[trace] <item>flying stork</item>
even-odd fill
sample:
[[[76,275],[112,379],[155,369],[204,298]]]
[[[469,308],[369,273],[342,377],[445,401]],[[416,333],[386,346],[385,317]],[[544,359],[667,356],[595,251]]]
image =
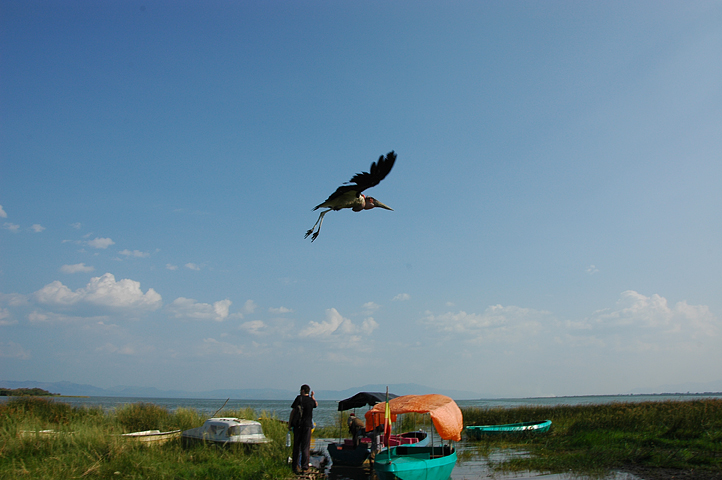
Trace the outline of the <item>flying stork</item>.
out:
[[[355,212],[372,209],[376,207],[393,210],[373,197],[362,195],[363,191],[380,183],[391,170],[396,159],[396,154],[392,151],[385,156],[381,155],[378,161],[372,163],[369,172],[358,173],[351,178],[350,182],[341,186],[322,203],[314,207],[314,211],[320,208],[328,208],[322,211],[312,229],[307,231],[304,238],[312,234],[312,243],[319,235],[324,215],[333,209],[335,211],[350,207]],[[314,232],[318,225],[318,230]]]

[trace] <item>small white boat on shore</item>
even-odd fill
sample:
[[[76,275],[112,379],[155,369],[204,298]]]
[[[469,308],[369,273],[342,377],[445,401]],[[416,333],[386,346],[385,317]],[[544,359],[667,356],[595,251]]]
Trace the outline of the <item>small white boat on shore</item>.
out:
[[[242,444],[249,445],[269,443],[271,440],[266,437],[263,433],[261,424],[257,421],[242,419],[221,417],[223,418],[212,418],[206,421],[203,426],[183,431],[181,437],[184,442],[204,441],[219,444]]]
[[[149,445],[161,445],[173,439],[178,438],[181,434],[181,430],[177,430],[162,432],[158,430],[149,430],[143,431],[122,434],[121,436],[128,439]]]

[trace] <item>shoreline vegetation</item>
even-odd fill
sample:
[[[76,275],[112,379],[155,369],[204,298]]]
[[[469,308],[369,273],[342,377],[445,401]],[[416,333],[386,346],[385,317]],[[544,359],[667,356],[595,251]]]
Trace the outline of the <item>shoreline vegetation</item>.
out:
[[[178,408],[172,412],[151,403],[125,404],[108,412],[101,408],[74,407],[53,398],[21,396],[0,404],[0,479],[130,478],[139,479],[252,479],[293,478],[287,462],[291,449],[285,446],[286,425],[283,420],[252,409],[224,410],[218,415],[258,419],[271,443],[250,448],[220,448],[210,445],[183,447],[180,441],[172,441],[160,446],[145,446],[119,435],[146,430],[183,430],[200,426],[208,416],[193,409]],[[722,399],[695,400],[581,405],[527,406],[508,408],[462,408],[465,425],[500,424],[549,419],[553,422],[549,433],[524,436],[496,436],[477,441],[467,440],[459,458],[460,463],[483,456],[496,472],[570,473],[601,478],[613,471],[627,471],[644,479],[677,478],[710,480],[722,478]],[[313,435],[317,438],[338,438],[338,424],[318,426]],[[404,417],[397,429],[412,429],[424,421],[412,414]]]
[[[537,420],[553,420],[549,433],[522,436],[508,435],[495,436],[467,443],[467,455],[470,445],[475,445],[477,453],[488,458],[492,453],[507,449],[526,454],[510,456],[502,460],[490,462],[497,471],[521,471],[530,470],[548,473],[571,472],[593,476],[602,476],[612,471],[625,471],[646,479],[685,478],[704,479],[722,479],[722,399],[702,399],[698,400],[629,403],[621,402],[585,405],[527,406],[508,409],[498,408],[483,409],[473,408],[462,409],[465,425],[505,424]]]
[[[60,396],[60,394],[52,393],[46,390],[39,388],[20,388],[14,389],[4,388],[0,388],[0,396]]]

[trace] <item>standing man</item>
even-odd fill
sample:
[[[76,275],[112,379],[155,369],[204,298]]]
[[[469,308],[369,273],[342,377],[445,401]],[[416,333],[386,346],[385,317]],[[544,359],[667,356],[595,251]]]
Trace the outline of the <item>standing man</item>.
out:
[[[302,409],[302,413],[300,423],[300,427],[294,429],[293,455],[292,460],[292,467],[295,473],[299,473],[299,459],[300,461],[300,469],[304,472],[309,469],[310,449],[311,438],[313,426],[313,409],[317,407],[318,403],[314,396],[314,392],[310,390],[309,385],[305,384],[300,387],[300,393],[294,401],[291,407],[293,409],[300,405]]]
[[[358,447],[360,442],[360,438],[365,434],[365,423],[357,417],[356,417],[354,413],[350,413],[348,420],[348,425],[349,431],[352,436],[354,448]]]

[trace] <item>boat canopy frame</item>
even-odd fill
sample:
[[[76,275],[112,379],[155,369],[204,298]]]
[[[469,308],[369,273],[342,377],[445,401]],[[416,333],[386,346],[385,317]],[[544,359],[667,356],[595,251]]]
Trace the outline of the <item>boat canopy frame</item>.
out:
[[[386,401],[386,393],[382,392],[359,392],[353,396],[338,402],[338,411],[343,411],[358,408],[365,406],[372,406]],[[389,393],[388,398],[396,398],[399,396],[397,395]]]

